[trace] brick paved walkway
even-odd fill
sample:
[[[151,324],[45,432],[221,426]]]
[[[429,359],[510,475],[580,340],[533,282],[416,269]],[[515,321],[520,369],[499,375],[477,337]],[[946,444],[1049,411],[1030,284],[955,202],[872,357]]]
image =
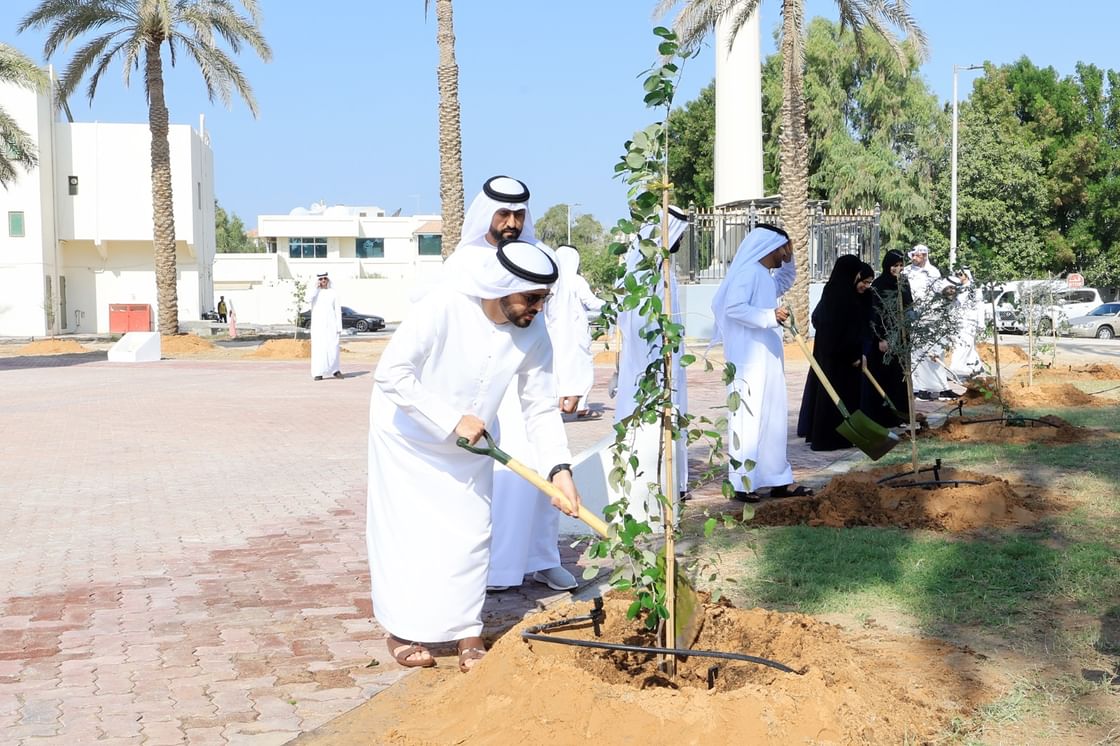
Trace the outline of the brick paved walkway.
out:
[[[406,673],[386,655],[381,628],[371,618],[364,541],[365,462],[370,366],[349,371],[345,381],[311,382],[306,362],[168,360],[150,364],[109,364],[102,353],[50,357],[0,358],[0,406],[7,436],[0,478],[0,740],[6,743],[282,743],[353,708]],[[523,589],[494,597],[487,603],[487,625],[505,626],[553,594],[530,582]],[[798,478],[813,482],[838,459],[792,443],[790,453]],[[609,433],[613,412],[608,406],[603,418],[568,424],[574,451]],[[714,374],[692,374],[689,393],[695,407],[721,403],[724,389]],[[791,419],[795,415],[807,365],[790,364]],[[602,402],[609,369],[599,368],[593,401]]]

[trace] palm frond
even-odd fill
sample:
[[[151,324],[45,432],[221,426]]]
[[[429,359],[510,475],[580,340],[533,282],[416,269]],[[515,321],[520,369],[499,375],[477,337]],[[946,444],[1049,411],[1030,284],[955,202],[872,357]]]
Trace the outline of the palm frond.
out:
[[[101,55],[115,36],[115,32],[111,32],[95,38],[80,48],[74,55],[63,70],[58,85],[57,97],[61,100],[68,99],[74,92],[83,78]],[[96,85],[95,83],[92,88],[87,90],[88,99],[92,100]]]
[[[41,91],[46,89],[49,84],[49,78],[43,69],[23,53],[8,44],[0,43],[0,82],[10,83],[27,89]]]

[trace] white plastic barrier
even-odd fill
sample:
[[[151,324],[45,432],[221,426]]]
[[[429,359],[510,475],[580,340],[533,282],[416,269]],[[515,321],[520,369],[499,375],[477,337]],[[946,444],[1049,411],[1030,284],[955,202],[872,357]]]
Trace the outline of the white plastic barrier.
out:
[[[128,332],[108,350],[108,361],[113,362],[144,362],[159,361],[161,357],[161,341],[159,332]]]

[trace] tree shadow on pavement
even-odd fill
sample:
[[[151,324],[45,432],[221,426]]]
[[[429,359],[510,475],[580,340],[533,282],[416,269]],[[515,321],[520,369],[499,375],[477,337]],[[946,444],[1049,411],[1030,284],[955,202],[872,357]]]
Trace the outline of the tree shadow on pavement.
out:
[[[103,350],[78,353],[62,354],[0,357],[0,371],[53,367],[63,367],[108,361],[108,352]]]

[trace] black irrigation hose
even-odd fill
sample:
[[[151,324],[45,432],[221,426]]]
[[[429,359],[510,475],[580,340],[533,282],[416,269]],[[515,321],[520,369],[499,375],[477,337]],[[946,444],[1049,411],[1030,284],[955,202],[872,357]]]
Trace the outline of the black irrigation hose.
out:
[[[936,475],[942,467],[941,459],[937,459],[934,465],[917,470],[917,472],[910,470],[882,478],[877,480],[876,484],[881,484],[912,474],[920,473],[928,471],[934,471]]]
[[[1115,390],[1120,388],[1120,386],[1115,386],[1113,387],[1107,388],[1100,391],[1090,393],[1089,395],[1097,395]]]
[[[1037,418],[1019,417],[1008,418],[1004,417],[998,418],[991,418],[971,420],[958,420],[959,424],[966,425],[994,422],[1001,422],[1005,423],[1010,427],[1021,427],[1020,423],[1032,422],[1059,429],[1060,425]]]
[[[987,483],[975,480],[939,480],[916,482],[910,482],[888,486],[894,488],[917,487],[929,486],[952,485],[982,485]]]
[[[784,672],[802,675],[805,671],[797,671],[781,663],[760,657],[737,653],[729,653],[718,651],[701,651],[689,649],[652,647],[601,642],[538,634],[546,630],[569,626],[582,622],[589,622],[593,624],[596,636],[600,635],[600,625],[605,617],[601,598],[594,599],[595,608],[590,615],[575,617],[529,627],[521,633],[522,639],[583,647],[628,652],[656,654],[669,654],[687,658],[691,656],[736,660],[764,665]]]

